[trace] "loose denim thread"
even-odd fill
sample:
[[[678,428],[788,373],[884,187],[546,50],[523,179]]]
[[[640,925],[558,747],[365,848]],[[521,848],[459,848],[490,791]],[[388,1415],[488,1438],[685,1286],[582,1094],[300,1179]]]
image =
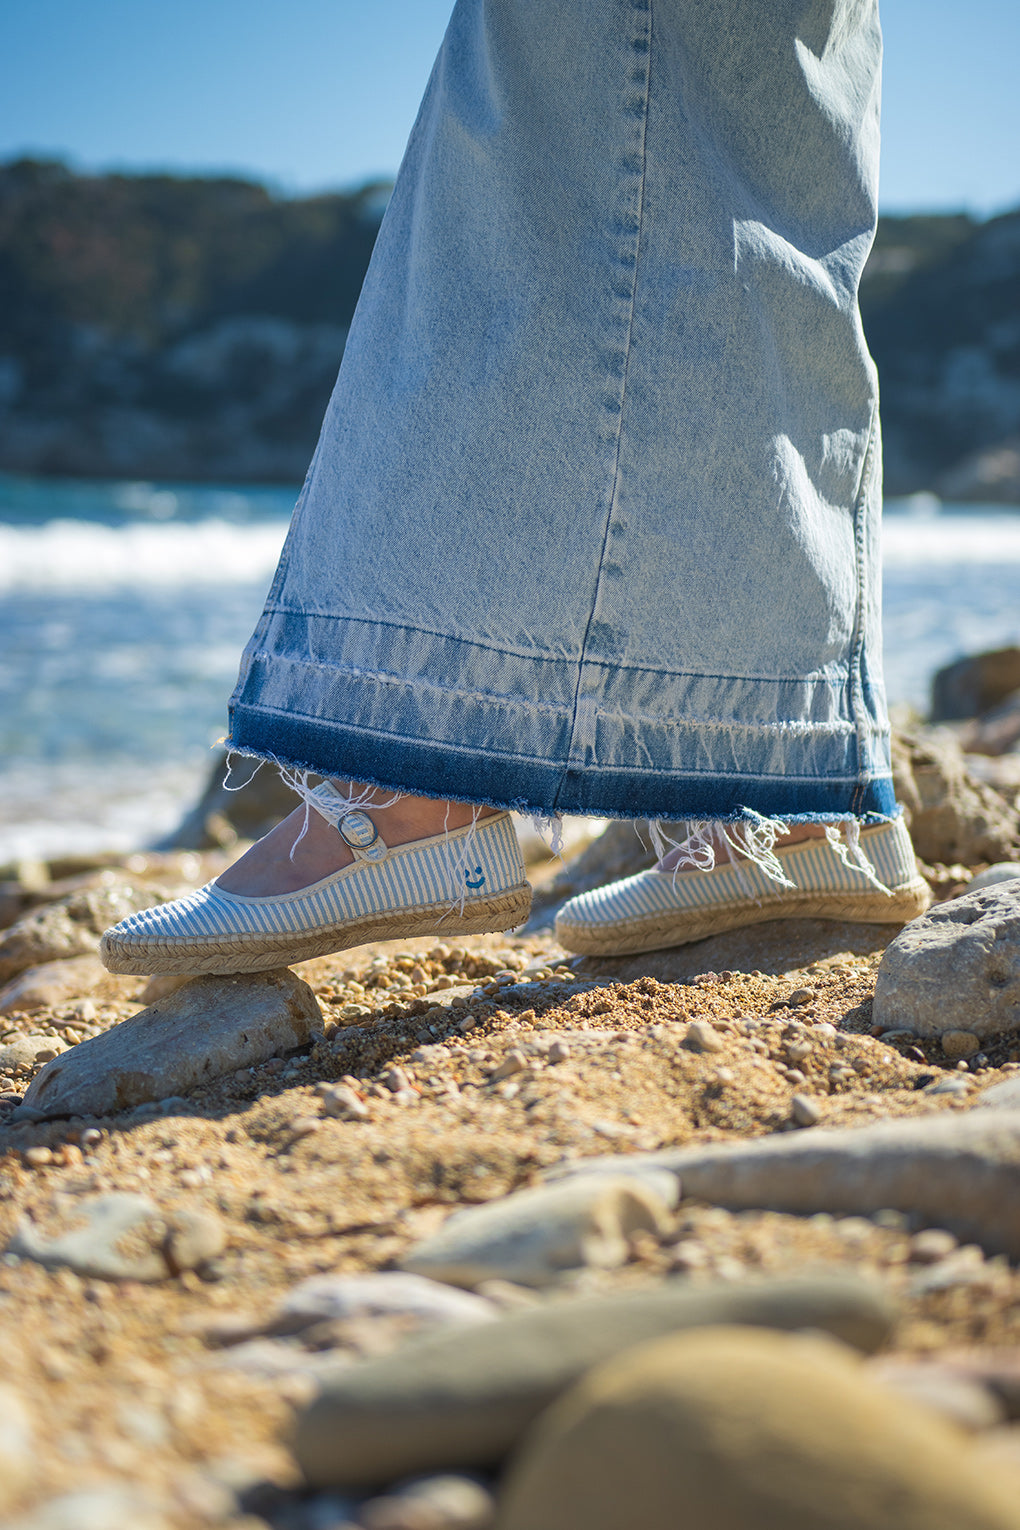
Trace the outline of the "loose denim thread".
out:
[[[705,872],[716,868],[720,843],[746,894],[754,896],[741,868],[748,862],[754,863],[771,881],[793,890],[797,885],[788,878],[775,852],[776,839],[790,832],[790,825],[784,821],[756,815],[755,819],[730,824],[720,820],[687,821],[685,838],[679,839],[669,834],[662,820],[649,820],[649,831],[657,858],[661,861],[674,850],[680,852],[672,873],[674,882],[680,870],[688,868]],[[860,844],[860,822],[854,818],[846,818],[835,823],[824,823],[825,839],[845,867],[862,872],[876,889],[891,897],[891,891],[880,880]]]

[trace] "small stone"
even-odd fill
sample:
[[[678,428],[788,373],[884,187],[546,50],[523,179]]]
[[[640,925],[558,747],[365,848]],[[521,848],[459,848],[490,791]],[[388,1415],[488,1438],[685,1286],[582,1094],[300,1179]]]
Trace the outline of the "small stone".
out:
[[[555,1040],[550,1046],[546,1055],[548,1060],[552,1064],[557,1064],[568,1060],[571,1055],[571,1049],[567,1042],[559,1040]]]
[[[522,1051],[513,1048],[490,1075],[490,1083],[497,1083],[509,1078],[527,1068],[527,1059]]]
[[[47,1146],[34,1146],[26,1149],[23,1155],[24,1161],[31,1167],[42,1167],[50,1165],[53,1161],[53,1154]]]
[[[288,1123],[288,1129],[293,1139],[299,1140],[314,1134],[321,1129],[321,1121],[318,1117],[306,1116],[297,1116],[290,1119]]]
[[[382,1083],[391,1093],[396,1094],[409,1088],[410,1080],[407,1073],[400,1066],[393,1065],[382,1075]]]
[[[791,1114],[794,1121],[801,1127],[808,1127],[816,1125],[822,1118],[822,1109],[816,1100],[808,1095],[797,1093],[791,1098]]]
[[[940,1228],[931,1228],[920,1231],[911,1238],[909,1248],[909,1257],[912,1262],[924,1264],[936,1263],[952,1253],[958,1247],[958,1240],[952,1233]]]
[[[943,1033],[941,1038],[943,1050],[946,1057],[959,1059],[973,1056],[980,1048],[980,1040],[973,1032],[958,1030],[951,1030]]]
[[[175,1224],[169,1231],[164,1241],[163,1251],[172,1274],[200,1268],[221,1255],[227,1244],[226,1230],[220,1218],[210,1210],[179,1212],[175,1218]]]
[[[792,991],[788,997],[787,1002],[790,1007],[799,1007],[807,1004],[813,1000],[816,996],[816,991],[808,987],[801,987]]]
[[[958,1096],[970,1095],[974,1086],[972,1079],[958,1075],[949,1075],[924,1088],[924,1094],[939,1096],[943,1095]]]
[[[694,1239],[683,1239],[673,1247],[670,1262],[670,1268],[681,1273],[692,1273],[706,1269],[710,1262],[708,1251],[703,1244]]]
[[[408,1483],[396,1491],[363,1503],[358,1510],[358,1522],[366,1530],[488,1530],[492,1524],[495,1506],[491,1493],[479,1482],[469,1477],[451,1474],[425,1477]]]
[[[625,1264],[629,1254],[628,1238],[641,1228],[661,1235],[667,1229],[668,1207],[651,1189],[632,1177],[591,1175],[572,1178],[517,1192],[503,1199],[453,1213],[438,1232],[411,1249],[402,1262],[407,1269],[468,1288],[495,1277],[527,1286],[542,1286],[556,1281],[565,1270],[587,1267],[612,1268]]]
[[[330,1117],[346,1120],[364,1120],[369,1119],[371,1112],[363,1100],[348,1086],[341,1085],[325,1089],[322,1095],[322,1109],[324,1114]]]
[[[127,1234],[159,1220],[159,1209],[146,1197],[126,1192],[113,1192],[75,1208],[76,1215],[85,1214],[86,1226],[52,1237],[40,1236],[31,1222],[22,1221],[7,1251],[50,1268],[69,1267],[81,1275],[104,1279],[130,1279],[147,1282],[165,1279],[168,1273],[166,1261],[160,1252],[125,1257],[118,1250],[117,1244]]]
[[[52,1037],[29,1032],[19,1036],[0,1046],[0,1070],[9,1071],[22,1067],[33,1067],[45,1051],[57,1055],[68,1049],[65,1043]]]
[[[790,1043],[785,1049],[788,1062],[795,1065],[804,1061],[813,1054],[813,1048],[810,1042],[804,1040]]]
[[[695,1052],[704,1053],[716,1053],[724,1050],[725,1043],[722,1038],[709,1022],[695,1021],[689,1025],[684,1041],[684,1045]]]

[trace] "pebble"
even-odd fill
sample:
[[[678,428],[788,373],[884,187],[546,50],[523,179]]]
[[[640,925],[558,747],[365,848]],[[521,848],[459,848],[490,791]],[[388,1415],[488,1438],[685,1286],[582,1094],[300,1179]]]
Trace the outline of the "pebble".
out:
[[[398,1066],[392,1066],[382,1075],[382,1083],[391,1093],[396,1094],[407,1090],[410,1086],[410,1080],[406,1071]]]
[[[81,1275],[107,1279],[131,1279],[148,1282],[166,1279],[168,1271],[163,1254],[154,1251],[132,1256],[123,1255],[118,1250],[117,1244],[127,1234],[159,1219],[159,1209],[146,1197],[128,1192],[114,1192],[74,1207],[76,1216],[85,1215],[85,1226],[53,1237],[42,1237],[30,1222],[22,1221],[7,1251],[50,1268],[69,1267]]]
[[[958,1246],[958,1241],[952,1233],[940,1228],[931,1228],[920,1231],[911,1238],[909,1246],[909,1257],[912,1262],[923,1264],[935,1263],[952,1253]]]
[[[325,1089],[321,1097],[323,1113],[330,1117],[348,1120],[365,1120],[370,1118],[371,1112],[363,1100],[348,1086],[340,1085]]]
[[[490,1083],[497,1083],[509,1078],[521,1072],[527,1068],[527,1059],[524,1053],[518,1049],[512,1049],[490,1075]]]
[[[790,1007],[799,1007],[807,1004],[813,1000],[816,996],[816,991],[808,987],[801,987],[792,991],[788,997],[787,1002]]]
[[[406,1484],[397,1491],[363,1502],[358,1511],[358,1523],[365,1530],[488,1530],[493,1522],[495,1503],[491,1493],[477,1480],[466,1476],[449,1474],[424,1477]]]
[[[959,1059],[971,1057],[980,1050],[980,1040],[973,1032],[960,1030],[951,1030],[943,1033],[941,1039],[943,1051],[946,1057]]]
[[[966,1451],[959,1431],[904,1396],[892,1396],[854,1356],[821,1338],[719,1328],[712,1331],[678,1333],[639,1346],[597,1367],[552,1406],[532,1431],[501,1486],[499,1530],[614,1530],[633,1524],[645,1530],[676,1530],[677,1525],[721,1527],[782,1526],[784,1530],[817,1530],[822,1523],[848,1530],[904,1530],[904,1526],[972,1530],[1016,1530],[1016,1478]]]
[[[684,1045],[695,1052],[704,1053],[716,1053],[724,1050],[725,1043],[720,1035],[710,1023],[701,1021],[694,1021],[688,1027],[684,1041]]]
[[[537,1288],[558,1281],[565,1271],[588,1267],[616,1268],[628,1260],[630,1235],[642,1229],[661,1235],[667,1230],[670,1209],[652,1188],[631,1176],[576,1176],[521,1191],[501,1199],[455,1212],[436,1233],[411,1248],[401,1261],[406,1269],[460,1286],[471,1287],[494,1277]]]
[[[571,1050],[569,1044],[563,1041],[555,1040],[550,1046],[547,1053],[548,1061],[553,1064],[561,1063],[568,1060],[571,1055]]]
[[[220,1255],[227,1246],[227,1235],[223,1221],[211,1210],[189,1210],[176,1213],[175,1223],[167,1233],[163,1246],[164,1255],[171,1272],[175,1275],[187,1270],[202,1268]]]
[[[802,1127],[809,1127],[817,1124],[822,1118],[822,1111],[817,1101],[809,1095],[795,1093],[791,1100],[791,1115],[796,1124]]]
[[[375,1487],[412,1474],[487,1467],[498,1464],[550,1402],[594,1365],[637,1343],[684,1328],[731,1323],[786,1329],[815,1328],[871,1353],[881,1346],[893,1328],[893,1310],[882,1290],[852,1277],[814,1276],[788,1281],[742,1282],[715,1288],[671,1280],[652,1288],[540,1304],[473,1327],[432,1334],[386,1356],[322,1375],[320,1393],[297,1413],[293,1437],[294,1453],[310,1487]],[[613,1525],[643,1523],[633,1512]]]

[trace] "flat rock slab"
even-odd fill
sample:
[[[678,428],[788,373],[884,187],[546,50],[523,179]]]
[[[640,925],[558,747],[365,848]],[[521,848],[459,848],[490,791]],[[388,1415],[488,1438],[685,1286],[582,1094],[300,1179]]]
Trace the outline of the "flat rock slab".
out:
[[[552,1284],[567,1271],[585,1267],[615,1268],[627,1262],[630,1236],[641,1228],[661,1236],[669,1222],[669,1205],[648,1182],[634,1177],[608,1174],[560,1181],[521,1191],[495,1201],[454,1212],[438,1231],[411,1249],[402,1261],[405,1269],[469,1289],[496,1277],[534,1288]]]
[[[906,926],[888,948],[877,973],[873,1012],[875,1025],[888,1029],[906,1027],[923,1036],[962,1030],[983,1038],[1020,1027],[1020,883],[1014,880],[985,887],[938,905]]]
[[[885,949],[898,927],[812,919],[778,919],[714,936],[669,950],[619,957],[590,957],[578,962],[574,969],[580,979],[597,975],[628,983],[646,975],[667,983],[685,981],[702,973],[726,971],[783,974],[844,953],[862,955]]]
[[[887,1340],[896,1316],[884,1291],[854,1278],[821,1276],[788,1281],[749,1281],[725,1288],[693,1289],[684,1281],[669,1281],[653,1289],[594,1298],[550,1302],[485,1324],[439,1332],[407,1344],[391,1355],[344,1368],[325,1378],[320,1395],[297,1416],[294,1440],[296,1458],[309,1483],[317,1487],[374,1486],[423,1472],[493,1466],[501,1461],[543,1409],[590,1368],[628,1347],[679,1329],[730,1323],[789,1330],[813,1327],[871,1354]]]
[[[799,1213],[871,1214],[881,1207],[912,1213],[992,1252],[1020,1258],[1020,1109],[976,1109],[965,1114],[941,1113],[856,1128],[829,1129],[645,1155],[640,1160],[651,1166],[671,1168],[681,1179],[684,1193],[730,1209],[762,1209]],[[590,1172],[604,1172],[611,1158],[591,1161]]]
[[[324,1031],[320,1007],[310,987],[287,968],[263,974],[198,978],[116,1027],[80,1044],[40,1069],[11,1121],[34,1120],[74,1115],[107,1116],[172,1096],[181,1096],[219,1076],[309,1044]]]

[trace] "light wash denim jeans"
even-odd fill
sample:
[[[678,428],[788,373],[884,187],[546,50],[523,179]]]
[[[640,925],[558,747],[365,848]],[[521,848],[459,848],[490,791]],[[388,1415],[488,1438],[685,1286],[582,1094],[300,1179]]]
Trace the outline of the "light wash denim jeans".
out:
[[[232,706],[232,747],[308,769],[429,795],[558,812],[672,819],[833,818],[894,814],[881,669],[878,534],[880,478],[876,375],[862,335],[856,292],[875,226],[881,39],[874,0],[458,0],[377,243],[329,410],[264,614],[246,651]]]

